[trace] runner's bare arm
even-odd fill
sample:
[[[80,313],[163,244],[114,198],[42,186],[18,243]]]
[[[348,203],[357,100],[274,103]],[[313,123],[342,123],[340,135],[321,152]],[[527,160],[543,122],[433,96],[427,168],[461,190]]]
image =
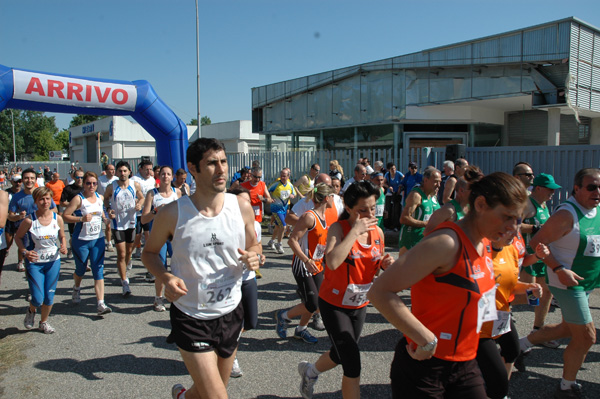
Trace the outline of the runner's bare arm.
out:
[[[72,199],[69,203],[69,204],[63,212],[63,219],[68,223],[75,223],[80,222],[80,217],[78,216],[73,216],[73,213],[80,207],[81,203],[81,199],[78,195]]]
[[[151,213],[152,208],[152,204],[154,195],[154,191],[150,190],[146,195],[142,212],[141,219],[141,223],[145,224],[149,223],[154,219],[155,215]]]
[[[8,213],[8,193],[5,191],[1,191],[0,194],[0,228],[4,228],[6,224]]]
[[[262,245],[258,242],[254,226],[254,212],[249,202],[242,197],[238,197],[238,202],[245,226],[245,234],[246,238],[245,249],[237,248],[241,256],[240,259],[246,266],[250,270],[255,270],[259,268],[260,264],[260,254],[262,254]]]
[[[145,199],[143,193],[141,189],[141,185],[137,182],[134,182],[135,189],[136,195],[136,203],[135,207],[136,211],[138,211],[142,209],[144,202]]]
[[[57,217],[57,222],[60,228],[58,234],[60,244],[60,248],[59,249],[60,253],[64,255],[68,253],[67,246],[66,237],[64,231],[64,223],[63,219],[59,214]]]
[[[415,219],[413,215],[419,205],[421,204],[422,200],[421,195],[416,191],[411,191],[406,200],[406,204],[402,212],[400,219],[400,223],[406,225],[414,227],[426,227],[427,222]]]
[[[354,224],[351,229],[345,237],[343,235],[343,231],[340,223],[335,223],[328,229],[327,245],[325,250],[326,264],[329,269],[334,270],[338,268],[344,262],[351,250],[353,245],[360,235],[377,227],[377,218],[361,218],[359,217]]]
[[[426,225],[424,232],[425,236],[432,232],[438,225],[446,221],[455,221],[456,217],[455,213],[454,208],[451,204],[445,204],[443,207],[435,211],[434,211]]]
[[[443,196],[443,200],[442,200],[444,204],[452,200],[452,196],[451,196],[454,191],[457,181],[457,179],[453,177],[449,177],[446,181],[444,188]]]
[[[308,272],[312,273],[316,273],[319,271],[312,259],[302,251],[299,241],[304,235],[310,229],[314,226],[316,221],[313,214],[310,212],[306,212],[301,216],[296,224],[295,223],[294,229],[288,240],[288,244],[296,257],[304,263]],[[286,224],[287,222],[287,216],[286,218]]]

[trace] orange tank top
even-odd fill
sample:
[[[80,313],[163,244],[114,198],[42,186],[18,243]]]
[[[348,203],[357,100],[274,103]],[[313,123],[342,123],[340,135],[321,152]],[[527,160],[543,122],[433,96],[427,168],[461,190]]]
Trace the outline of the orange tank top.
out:
[[[499,251],[493,250],[492,256],[496,286],[497,286],[496,295],[496,306],[499,311],[506,312],[510,312],[510,302],[514,296],[514,291],[518,281],[519,270],[518,263],[518,253],[516,249],[513,245],[507,245]],[[497,332],[493,334],[494,322],[487,322],[483,324],[480,338],[491,338],[503,334]],[[497,327],[495,330],[498,331]]]
[[[252,186],[251,182],[248,181],[241,184],[241,186],[249,190],[250,191],[251,205],[253,209],[256,222],[262,222],[263,212],[263,202],[257,197],[260,195],[264,196],[266,190],[266,186],[264,182],[260,181],[256,186]]]
[[[312,213],[315,220],[315,224],[313,228],[307,231],[299,243],[304,253],[311,259],[312,259],[319,270],[315,275],[323,271],[323,265],[328,229],[327,223],[319,217],[313,209],[306,212]],[[301,263],[304,268],[303,262],[300,262],[294,254],[293,265]]]
[[[515,248],[517,250],[518,256],[518,267],[520,268],[522,265],[524,259],[527,254],[525,241],[520,231],[518,231],[516,237],[513,239],[512,244]]]
[[[344,262],[335,270],[326,267],[323,281],[318,296],[330,304],[343,308],[354,309],[366,306],[369,302],[366,298],[367,292],[380,265],[384,252],[384,245],[377,228],[369,232],[369,245],[365,245],[355,241],[350,252]],[[347,220],[338,221],[342,229],[344,238],[352,228]]]
[[[451,229],[457,233],[460,243],[460,256],[455,266],[446,273],[438,275],[429,274],[411,287],[412,313],[439,339],[434,357],[449,361],[468,361],[476,358],[479,336],[478,325],[481,326],[487,314],[479,309],[485,302],[495,310],[495,286],[491,253],[491,246],[489,240],[483,238],[484,252],[483,256],[479,255],[476,249],[460,227],[453,222],[444,222],[435,229]]]

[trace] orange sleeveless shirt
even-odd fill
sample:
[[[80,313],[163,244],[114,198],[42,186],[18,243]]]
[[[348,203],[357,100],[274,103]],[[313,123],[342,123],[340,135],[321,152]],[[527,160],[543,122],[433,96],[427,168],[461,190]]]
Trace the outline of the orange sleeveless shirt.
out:
[[[241,184],[241,186],[249,190],[250,191],[251,205],[254,211],[255,219],[258,223],[262,222],[263,214],[263,205],[262,201],[258,197],[258,195],[264,195],[266,190],[266,186],[264,182],[260,181],[256,186],[252,186],[251,182],[248,181]]]
[[[491,245],[488,239],[483,238],[484,255],[480,256],[476,249],[460,227],[453,222],[444,222],[435,230],[444,229],[451,229],[457,233],[460,243],[460,256],[455,266],[446,273],[438,275],[429,274],[411,287],[412,313],[439,339],[434,357],[449,361],[468,361],[476,358],[479,338],[479,331],[477,331],[479,302],[483,294],[494,289],[495,285],[491,255]]]
[[[363,245],[356,241],[346,259],[335,271],[325,267],[324,279],[319,292],[319,297],[332,305],[343,308],[354,309],[363,307],[370,303],[366,299],[366,295],[367,285],[371,284],[376,273],[379,268],[381,259],[384,253],[384,245],[379,233],[377,228],[369,232],[369,239],[370,245]],[[342,229],[344,238],[347,234],[352,229],[347,220],[338,221]],[[350,293],[349,289],[355,291]]]

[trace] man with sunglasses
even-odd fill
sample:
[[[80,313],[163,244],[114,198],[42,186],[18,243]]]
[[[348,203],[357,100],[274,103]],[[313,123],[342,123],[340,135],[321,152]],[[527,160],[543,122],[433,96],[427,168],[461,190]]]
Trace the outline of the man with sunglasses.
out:
[[[546,325],[521,339],[521,349],[525,352],[530,351],[533,345],[553,340],[570,337],[570,341],[565,350],[563,357],[564,361],[562,379],[553,398],[574,398],[583,397],[582,388],[576,381],[576,376],[589,350],[596,340],[596,330],[589,310],[589,296],[592,290],[600,286],[600,169],[586,168],[579,171],[575,176],[572,196],[562,204],[557,209],[530,241],[530,246],[534,248],[541,243],[548,246],[551,254],[543,259],[547,266],[548,284],[550,290],[561,306],[563,320],[560,324]]]
[[[273,202],[265,184],[262,180],[262,169],[259,167],[252,167],[250,180],[241,184],[241,186],[249,190],[250,194],[252,208],[254,212],[255,220],[260,223],[262,222],[263,214],[263,204],[269,204]]]
[[[535,176],[533,172],[530,164],[526,162],[519,162],[514,166],[513,171],[513,176],[520,180],[528,189],[532,185]]]
[[[355,166],[354,171],[354,175],[352,178],[348,179],[340,192],[339,196],[343,196],[344,193],[351,184],[365,180],[367,176],[367,172],[365,166],[364,166],[360,163]]]
[[[418,172],[418,166],[415,162],[411,161],[409,164],[409,169],[400,183],[400,187],[402,187],[398,189],[403,193],[403,205],[406,205],[406,201],[409,193],[412,191],[413,187],[417,186],[423,182],[423,175]]]
[[[9,211],[8,220],[14,222],[14,231],[17,231],[22,221],[38,209],[33,198],[32,194],[35,188],[36,180],[36,173],[34,169],[29,168],[22,171],[22,188],[20,191],[13,195],[9,204]],[[23,272],[25,271],[22,254],[19,250],[18,259],[17,270]],[[55,212],[57,211],[57,207],[54,201],[52,200],[50,208]],[[27,234],[24,239],[26,247],[29,243]]]
[[[303,199],[310,190],[314,188],[315,180],[316,176],[320,173],[320,166],[317,164],[313,164],[310,169],[308,173],[299,178],[294,185],[298,193],[298,200]]]

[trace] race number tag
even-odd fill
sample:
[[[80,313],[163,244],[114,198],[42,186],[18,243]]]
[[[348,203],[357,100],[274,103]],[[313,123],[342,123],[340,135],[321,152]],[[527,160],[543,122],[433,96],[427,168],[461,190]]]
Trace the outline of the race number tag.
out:
[[[254,211],[255,216],[260,216],[261,212],[261,207],[259,206],[252,206],[252,207]]]
[[[93,216],[91,221],[89,222],[85,222],[83,223],[84,235],[89,237],[90,236],[98,236],[101,230],[102,220],[100,216]]]
[[[290,192],[286,190],[282,190],[281,192],[280,190],[280,197],[283,202],[287,201],[290,195]]]
[[[383,217],[384,213],[384,209],[385,205],[383,204],[378,204],[380,205],[376,205],[375,216],[376,217]]]
[[[343,305],[348,306],[358,307],[368,302],[367,293],[371,287],[372,283],[367,284],[349,284],[346,289],[342,303]]]
[[[595,257],[600,257],[600,236],[598,235],[590,235],[588,236],[587,237],[587,244],[583,254],[584,256]]]
[[[203,307],[216,309],[225,308],[231,305],[235,301],[232,295],[232,291],[237,281],[234,277],[227,279],[216,279],[218,280],[207,279],[201,284],[199,285],[198,292],[198,298]]]
[[[58,247],[54,246],[53,247],[45,248],[40,249],[36,251],[38,256],[38,258],[37,262],[51,262],[55,261],[58,257]]]
[[[117,209],[118,211],[123,213],[135,207],[135,201],[133,197],[127,192],[123,195],[119,195],[117,198]]]
[[[477,330],[479,332],[484,322],[497,320],[497,311],[495,299],[496,295],[496,291],[497,287],[495,285],[493,288],[483,294],[478,302]]]
[[[428,222],[431,216],[431,214],[425,214],[423,220],[424,222]]]
[[[325,251],[326,246],[325,245],[317,244],[313,254],[312,260],[319,260],[323,259]]]
[[[510,321],[511,317],[510,312],[504,311],[497,311],[498,319],[494,320],[493,324],[492,333],[491,332],[492,337],[503,335],[511,331]]]

